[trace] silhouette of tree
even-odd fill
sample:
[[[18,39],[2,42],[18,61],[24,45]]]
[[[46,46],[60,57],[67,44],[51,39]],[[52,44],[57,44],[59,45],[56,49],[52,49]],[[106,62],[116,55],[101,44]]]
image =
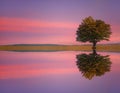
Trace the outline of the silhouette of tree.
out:
[[[102,56],[99,54],[98,54],[94,51],[93,53],[89,54],[82,54],[76,55],[77,60],[76,63],[79,70],[80,72],[81,70],[82,75],[86,78],[90,80],[95,76],[100,76],[105,74],[105,72],[109,72],[110,71],[111,63],[109,56],[110,55]]]
[[[105,23],[104,21],[100,20],[96,20],[94,19],[90,16],[86,18],[82,21],[81,25],[79,25],[79,26],[76,33],[77,35],[76,40],[79,41],[84,42],[88,42],[93,43],[93,47],[91,48],[96,49],[96,45],[98,41],[99,42],[102,40],[109,40],[109,38],[111,34],[111,32],[110,25]]]

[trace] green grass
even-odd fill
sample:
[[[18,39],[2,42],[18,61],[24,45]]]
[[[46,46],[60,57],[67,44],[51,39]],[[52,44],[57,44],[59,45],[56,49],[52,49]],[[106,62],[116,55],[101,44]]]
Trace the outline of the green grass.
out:
[[[43,45],[39,44],[41,45],[38,45],[34,44],[36,45],[32,44],[20,44],[16,45],[1,45],[0,47],[0,51],[47,51],[45,52],[54,51],[91,51],[92,50],[92,46],[90,45],[53,45],[52,44],[48,45],[50,44],[46,45],[48,44]],[[116,52],[120,52],[120,44],[109,44],[107,45],[97,45],[97,51],[105,51]]]

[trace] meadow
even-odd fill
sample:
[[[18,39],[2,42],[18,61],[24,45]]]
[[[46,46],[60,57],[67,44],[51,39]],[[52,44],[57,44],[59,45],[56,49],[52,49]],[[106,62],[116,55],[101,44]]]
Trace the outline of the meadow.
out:
[[[1,45],[0,47],[0,51],[90,51],[92,50],[92,46],[90,45],[61,45],[47,44],[42,44],[44,45],[40,44],[36,45],[38,44],[17,44],[15,45]],[[96,50],[99,51],[115,52],[120,52],[120,44],[100,44],[99,46],[98,44]]]

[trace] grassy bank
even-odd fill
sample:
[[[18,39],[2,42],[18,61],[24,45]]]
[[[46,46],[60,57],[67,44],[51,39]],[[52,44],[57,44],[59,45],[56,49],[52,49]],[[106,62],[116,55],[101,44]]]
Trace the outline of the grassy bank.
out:
[[[0,48],[1,51],[91,51],[92,50],[91,47],[93,46],[89,45],[1,45]],[[107,51],[116,52],[120,52],[120,44],[110,44],[112,45],[108,44],[110,45],[97,45],[97,51]]]
[[[110,44],[106,45],[98,45],[97,48],[98,51],[103,51],[116,52],[120,52],[120,44]]]

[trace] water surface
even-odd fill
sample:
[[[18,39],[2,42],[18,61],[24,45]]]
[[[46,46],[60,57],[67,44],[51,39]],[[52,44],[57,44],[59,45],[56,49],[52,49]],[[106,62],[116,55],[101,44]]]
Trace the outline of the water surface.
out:
[[[111,62],[110,66],[109,71],[106,71],[103,75],[97,76],[93,76],[92,79],[86,78],[83,74],[78,67],[77,63],[77,59],[76,56],[84,53],[88,55],[91,53],[79,52],[22,52],[0,51],[0,93],[120,93],[120,88],[119,90],[120,82],[120,55],[119,53],[107,52],[97,52],[102,56],[104,56],[109,55],[110,61]]]

